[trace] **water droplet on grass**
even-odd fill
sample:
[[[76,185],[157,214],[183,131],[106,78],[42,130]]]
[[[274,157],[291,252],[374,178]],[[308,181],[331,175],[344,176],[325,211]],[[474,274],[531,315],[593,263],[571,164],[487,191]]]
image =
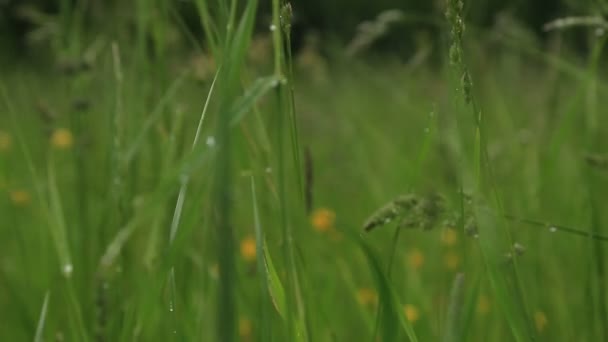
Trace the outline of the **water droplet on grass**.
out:
[[[62,269],[62,272],[65,277],[70,277],[73,271],[73,265],[71,264],[65,264]]]
[[[207,146],[211,147],[215,146],[216,142],[214,137],[212,136],[208,136],[206,140],[206,142]]]
[[[550,228],[549,226],[549,230],[551,233],[555,233],[558,229],[555,227],[551,226]]]

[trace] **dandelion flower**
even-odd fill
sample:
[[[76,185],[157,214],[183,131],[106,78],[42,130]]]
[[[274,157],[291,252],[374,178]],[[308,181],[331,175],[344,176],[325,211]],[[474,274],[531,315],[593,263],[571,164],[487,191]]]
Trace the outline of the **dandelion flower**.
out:
[[[14,190],[10,192],[10,198],[13,203],[17,206],[23,206],[27,205],[30,201],[30,195],[27,191],[23,190]]]
[[[375,291],[369,288],[362,288],[358,290],[357,294],[357,298],[360,304],[367,307],[372,307],[376,305],[378,301],[378,297]]]
[[[10,134],[6,132],[2,131],[0,131],[0,152],[9,151],[12,145],[12,138]]]
[[[243,317],[239,319],[239,327],[238,325],[239,332],[239,336],[243,339],[248,339],[251,337],[252,333],[252,324],[250,320],[247,318]]]
[[[254,261],[256,258],[256,243],[254,238],[250,236],[247,237],[241,241],[240,246],[240,251],[243,258],[245,260],[249,262]]]
[[[485,295],[481,294],[478,300],[477,307],[477,313],[481,315],[485,315],[489,313],[491,307],[489,298]]]
[[[457,253],[453,252],[448,252],[444,257],[444,262],[445,266],[447,269],[452,271],[457,270],[460,265],[461,258],[460,257]]]
[[[415,248],[409,252],[407,256],[407,260],[409,265],[413,270],[417,270],[421,268],[421,267],[424,263],[424,255],[419,249]]]
[[[420,314],[418,308],[413,305],[409,304],[405,304],[407,305],[404,305],[404,313],[406,318],[409,322],[414,323],[420,319]]]
[[[326,232],[333,228],[335,221],[335,213],[329,209],[323,208],[319,208],[314,211],[311,216],[311,223],[314,229],[319,232]]]
[[[545,313],[541,311],[536,311],[534,315],[535,324],[536,328],[539,333],[544,331],[548,323],[548,321],[547,317]]]
[[[58,149],[68,149],[73,146],[74,139],[72,133],[68,129],[60,128],[55,130],[52,134],[51,138],[51,142],[52,146]]]
[[[454,229],[448,228],[449,229],[444,229],[441,233],[440,239],[442,243],[446,246],[454,246],[457,242],[458,238],[458,234],[457,233]]]

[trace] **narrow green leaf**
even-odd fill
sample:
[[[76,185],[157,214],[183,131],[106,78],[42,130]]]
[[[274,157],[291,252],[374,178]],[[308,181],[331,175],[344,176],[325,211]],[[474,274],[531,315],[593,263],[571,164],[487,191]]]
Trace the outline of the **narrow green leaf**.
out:
[[[358,239],[360,248],[364,253],[372,270],[379,294],[380,303],[381,307],[383,335],[382,341],[396,341],[400,340],[400,327],[406,334],[409,341],[416,342],[418,341],[417,337],[411,324],[405,317],[398,297],[392,287],[371,247],[366,244],[360,239]]]
[[[464,283],[464,273],[459,273],[455,277],[450,295],[450,301],[448,309],[447,322],[443,340],[445,342],[456,342],[460,341],[463,317]]]
[[[233,126],[238,124],[253,107],[257,101],[267,94],[272,89],[282,80],[274,75],[265,77],[258,78],[243,95],[243,96],[236,101],[231,110],[232,114],[232,118],[230,124]]]
[[[49,222],[51,232],[57,251],[61,265],[61,270],[65,277],[69,277],[73,270],[67,235],[67,229],[60,196],[58,188],[54,162],[52,156],[49,158],[48,169],[49,201],[48,204],[51,222]]]
[[[268,287],[271,298],[275,308],[281,317],[286,318],[285,292],[275,268],[271,256],[264,241],[263,252],[264,254],[265,270],[269,287]]]
[[[264,341],[270,341],[270,323],[266,308],[269,290],[269,278],[266,263],[266,252],[262,253],[256,253],[257,267],[260,272],[258,272],[260,284],[261,311],[260,326],[261,339]],[[254,219],[254,225],[256,240],[256,251],[265,251],[264,242],[265,241],[258,210],[258,206],[255,183],[255,180],[252,174],[251,181],[252,202]]]
[[[36,333],[34,338],[34,342],[42,342],[43,340],[44,327],[46,322],[46,318],[48,309],[48,305],[50,294],[47,290],[47,292],[44,298],[37,326]]]
[[[517,341],[530,341],[534,340],[534,334],[527,320],[527,314],[523,299],[519,292],[515,270],[515,264],[516,260],[507,260],[504,255],[512,250],[508,243],[510,239],[506,236],[506,229],[502,226],[503,222],[497,218],[495,214],[486,206],[480,203],[475,203],[475,214],[479,229],[479,242],[494,295],[503,310],[514,338]]]

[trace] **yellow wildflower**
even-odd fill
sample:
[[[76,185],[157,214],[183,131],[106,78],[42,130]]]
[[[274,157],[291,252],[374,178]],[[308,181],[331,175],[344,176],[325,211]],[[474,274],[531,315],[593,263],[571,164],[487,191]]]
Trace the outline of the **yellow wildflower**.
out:
[[[534,315],[534,317],[536,328],[538,332],[543,332],[545,329],[548,323],[548,321],[547,317],[545,313],[541,311],[536,311]]]
[[[478,299],[477,308],[477,313],[481,315],[485,315],[489,313],[491,307],[489,298],[485,295],[482,294]]]
[[[406,317],[406,318],[409,322],[414,323],[419,320],[420,316],[420,314],[418,308],[413,305],[409,304],[405,304],[407,305],[404,305],[404,313]]]
[[[0,152],[7,151],[11,148],[12,144],[12,138],[10,134],[6,132],[2,131],[0,131]]]
[[[17,206],[23,206],[27,205],[30,201],[30,196],[28,192],[24,190],[14,190],[10,192],[10,198],[13,203]]]
[[[243,258],[244,259],[249,262],[254,261],[256,258],[256,242],[254,238],[250,236],[247,237],[241,241],[240,246],[240,251]]]
[[[359,301],[361,305],[368,307],[372,307],[376,305],[378,301],[378,297],[376,293],[373,289],[367,288],[362,288],[358,290],[357,295],[358,301]]]
[[[314,229],[320,232],[326,232],[333,228],[335,221],[335,213],[329,209],[323,208],[319,208],[314,211],[311,216],[311,223]]]
[[[60,128],[55,130],[52,134],[51,139],[51,143],[55,148],[62,149],[68,149],[73,146],[74,139],[72,133],[68,129]]]
[[[457,253],[453,252],[448,252],[444,257],[444,261],[445,267],[449,270],[453,271],[458,269],[460,265],[461,258],[460,257]]]
[[[442,230],[440,238],[442,243],[447,246],[452,246],[456,244],[458,239],[458,235],[456,231],[456,230],[449,228]]]
[[[420,250],[416,248],[414,248],[408,253],[407,258],[409,266],[413,269],[416,270],[420,269],[421,267],[424,263],[424,256]]]
[[[239,336],[240,336],[242,340],[247,340],[251,338],[252,332],[252,325],[251,321],[247,318],[243,317],[239,319]]]

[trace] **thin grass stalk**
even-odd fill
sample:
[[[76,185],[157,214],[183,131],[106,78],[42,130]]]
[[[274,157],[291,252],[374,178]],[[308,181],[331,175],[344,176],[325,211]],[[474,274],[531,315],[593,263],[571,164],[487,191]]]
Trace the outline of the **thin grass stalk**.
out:
[[[196,0],[195,2],[202,27],[205,35],[206,45],[211,51],[214,56],[219,57],[220,51],[220,46],[219,35],[217,25],[214,20],[209,10],[207,0]]]
[[[507,227],[500,228],[496,227],[497,221],[491,211],[496,211],[503,213],[502,203],[494,179],[491,162],[488,151],[485,124],[485,119],[473,93],[473,84],[463,51],[463,36],[465,29],[463,13],[464,5],[463,0],[448,0],[446,16],[450,24],[451,32],[451,44],[449,52],[449,61],[460,80],[460,84],[454,88],[462,91],[465,109],[471,112],[475,126],[474,159],[472,165],[474,172],[476,184],[475,192],[477,196],[475,207],[475,211],[477,222],[480,228],[479,241],[486,266],[490,273],[490,281],[510,323],[510,327],[515,339],[519,341],[534,340],[534,334],[530,324],[527,305],[523,294],[517,259],[510,263],[514,285],[510,285],[504,270],[499,270],[500,258],[500,250],[506,246],[497,234],[504,233],[510,247],[514,245],[511,230]],[[515,303],[519,306],[519,310],[515,310],[510,298],[505,298],[510,294],[515,296]],[[489,207],[486,202],[492,203]]]
[[[293,255],[293,236],[288,218],[288,210],[286,194],[287,181],[286,176],[286,162],[284,158],[284,134],[283,129],[285,124],[284,117],[284,113],[285,107],[289,100],[286,91],[284,82],[280,82],[276,89],[276,139],[278,162],[278,186],[279,206],[280,216],[279,220],[282,231],[283,255],[286,277],[285,287],[286,307],[286,322],[288,339],[292,341],[296,340],[296,333],[294,325],[295,300],[295,263]],[[283,55],[284,51],[283,42],[281,35],[281,22],[280,13],[281,9],[279,0],[272,0],[272,23],[271,27],[274,49],[274,60],[275,76],[280,79],[283,74]]]
[[[176,202],[170,228],[169,241],[169,247],[172,246],[180,225],[182,212],[190,179],[189,175],[185,174],[180,177],[181,185]],[[212,82],[202,111],[199,120],[193,141],[191,147],[191,151],[194,151],[199,141],[210,100],[213,92],[220,69],[219,67]],[[171,266],[168,283],[170,296],[169,303],[169,310],[170,314],[173,318],[174,333],[177,334],[177,322],[176,295],[175,297],[176,288],[175,271],[174,266]]]
[[[584,177],[590,202],[591,220],[588,235],[591,246],[589,254],[592,272],[590,282],[591,289],[589,299],[589,305],[594,308],[595,317],[593,331],[597,334],[596,338],[603,341],[608,338],[608,332],[604,322],[608,322],[608,294],[604,285],[606,280],[605,250],[601,242],[597,237],[602,235],[601,228],[606,219],[603,213],[605,208],[603,195],[596,190],[602,187],[602,180],[587,166]],[[587,68],[588,74],[586,85],[586,91],[587,97],[585,105],[586,109],[586,151],[593,151],[601,144],[601,140],[599,127],[598,78],[601,57],[607,38],[603,36],[598,38],[594,37],[593,47],[589,59]],[[597,294],[597,299],[592,295]]]
[[[448,309],[447,322],[443,340],[443,342],[456,342],[460,341],[461,335],[461,328],[463,313],[464,289],[464,282],[465,278],[463,273],[458,273],[454,279],[450,295],[450,301]]]
[[[232,141],[230,131],[230,123],[234,114],[233,105],[240,87],[240,72],[246,51],[251,38],[253,24],[257,10],[257,1],[253,0],[248,2],[243,12],[238,27],[234,32],[234,36],[224,43],[225,48],[222,54],[222,71],[219,81],[221,85],[218,95],[220,104],[216,129],[217,145],[219,151],[216,158],[215,181],[213,185],[213,195],[215,207],[213,211],[213,217],[218,239],[217,248],[219,272],[219,293],[217,303],[217,337],[219,341],[235,341],[236,289],[235,248],[233,227],[231,221],[232,206],[231,202],[232,190]]]
[[[34,339],[34,342],[43,342],[44,327],[45,327],[46,320],[48,309],[48,305],[49,301],[50,293],[47,291],[44,298],[43,303],[38,321],[38,322]]]
[[[284,90],[279,86],[276,94],[278,111],[276,115],[276,141],[278,161],[278,185],[279,207],[279,221],[282,232],[282,240],[283,258],[285,267],[286,279],[285,285],[286,289],[285,293],[286,301],[286,316],[287,334],[290,340],[295,340],[294,315],[295,306],[294,299],[295,291],[293,262],[293,248],[292,244],[293,240],[289,221],[286,188],[287,188],[286,169],[286,163],[284,157],[284,139],[283,128],[284,124],[283,119],[284,117],[282,112],[284,107]]]
[[[219,341],[234,341],[235,321],[235,264],[234,253],[235,249],[233,228],[231,224],[230,215],[232,208],[230,203],[231,169],[231,143],[229,135],[229,125],[227,112],[222,112],[219,117],[217,131],[218,143],[222,150],[218,155],[216,161],[216,173],[214,194],[216,207],[214,215],[217,232],[218,244],[219,292],[217,304],[218,308],[218,327],[217,336]]]
[[[397,252],[398,243],[402,228],[396,227],[394,233],[390,250],[388,266],[387,267],[386,276],[389,281],[391,280],[394,262]],[[373,330],[372,337],[372,342],[377,340],[381,322],[382,313],[383,307],[383,303],[379,303],[379,304],[376,310],[376,317]]]
[[[297,183],[300,197],[305,205],[304,190],[304,184],[302,174],[302,167],[300,155],[300,149],[295,98],[294,83],[293,60],[291,48],[291,31],[292,9],[291,4],[288,3],[283,6],[280,19],[281,21],[281,28],[284,33],[285,39],[286,64],[287,70],[287,79],[289,91],[289,108],[290,130],[293,160],[295,167]]]
[[[258,276],[260,283],[260,305],[259,309],[260,317],[260,325],[258,331],[259,331],[260,341],[272,341],[271,326],[268,313],[269,313],[268,304],[270,300],[268,292],[268,286],[265,256],[264,251],[265,238],[263,229],[260,221],[256,191],[255,180],[252,174],[250,178],[251,183],[252,203],[254,219],[254,223],[256,242],[256,250],[259,251],[256,255],[257,262]]]

